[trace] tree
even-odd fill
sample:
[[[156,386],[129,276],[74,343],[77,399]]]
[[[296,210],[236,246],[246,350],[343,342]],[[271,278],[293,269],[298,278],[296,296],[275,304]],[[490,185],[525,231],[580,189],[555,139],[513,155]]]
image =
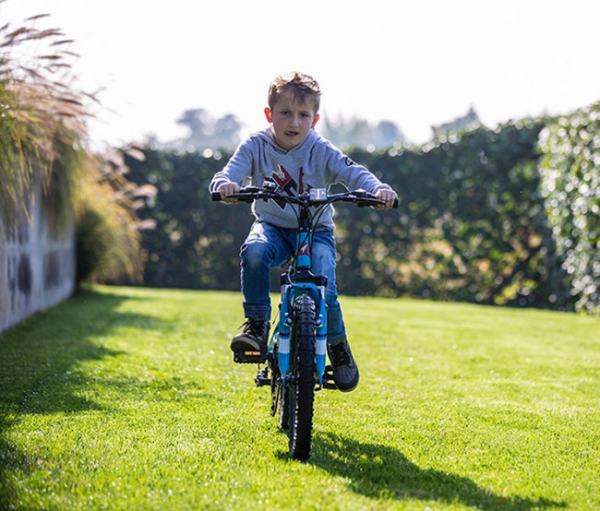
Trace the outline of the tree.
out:
[[[350,118],[346,118],[340,115],[334,120],[326,118],[323,124],[323,136],[336,145],[342,147],[356,147],[369,150],[382,149],[394,146],[398,146],[406,144],[407,140],[401,130],[393,121],[387,120],[383,120],[374,125],[363,119],[354,116]]]
[[[227,114],[222,117],[216,119],[203,108],[185,110],[176,122],[188,129],[188,136],[161,145],[166,149],[187,150],[196,150],[201,151],[208,148],[218,148],[233,149],[239,144],[240,136],[241,124],[233,114]]]
[[[482,124],[473,106],[472,105],[464,116],[460,116],[448,122],[436,126],[432,126],[433,138],[435,140],[439,140],[446,137],[451,133],[456,133],[480,126]]]

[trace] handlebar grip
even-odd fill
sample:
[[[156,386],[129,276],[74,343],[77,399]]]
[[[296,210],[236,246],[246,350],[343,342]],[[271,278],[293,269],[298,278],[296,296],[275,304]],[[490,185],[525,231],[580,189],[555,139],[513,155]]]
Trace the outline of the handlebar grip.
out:
[[[211,195],[211,200],[214,201],[222,201],[222,198],[220,192],[212,192]]]
[[[397,198],[395,199],[394,200],[394,204],[393,202],[392,208],[397,209],[399,204],[399,199]]]

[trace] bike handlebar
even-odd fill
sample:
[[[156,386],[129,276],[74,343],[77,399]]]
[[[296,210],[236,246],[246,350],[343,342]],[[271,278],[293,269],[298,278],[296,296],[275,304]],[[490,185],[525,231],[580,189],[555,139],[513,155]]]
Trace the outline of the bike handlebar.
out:
[[[355,203],[360,207],[385,205],[385,202],[377,198],[372,194],[363,190],[357,190],[348,192],[329,195],[325,194],[324,197],[314,198],[311,199],[310,193],[306,193],[297,197],[281,194],[275,191],[253,186],[249,186],[240,189],[238,193],[227,196],[227,199],[233,199],[243,202],[250,203],[256,200],[278,199],[288,203],[296,204],[304,207],[315,206],[320,206],[337,202],[351,202]],[[211,192],[211,199],[214,201],[220,201],[224,200],[221,196],[220,192]],[[398,199],[395,198],[392,208],[398,208]]]

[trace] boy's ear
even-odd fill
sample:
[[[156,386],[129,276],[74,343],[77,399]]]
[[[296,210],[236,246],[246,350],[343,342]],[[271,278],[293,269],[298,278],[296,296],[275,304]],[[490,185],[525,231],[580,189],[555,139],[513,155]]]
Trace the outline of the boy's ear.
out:
[[[264,111],[266,118],[269,123],[272,123],[273,121],[272,116],[272,112],[270,108],[269,107],[265,107]]]
[[[315,114],[315,116],[312,123],[312,127],[314,127],[316,125],[320,118],[320,116],[319,114]]]

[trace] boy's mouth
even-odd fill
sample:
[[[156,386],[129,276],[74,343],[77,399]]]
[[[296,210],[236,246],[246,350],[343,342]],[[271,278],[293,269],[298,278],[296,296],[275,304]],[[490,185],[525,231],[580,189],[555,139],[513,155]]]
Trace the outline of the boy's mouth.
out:
[[[298,135],[300,133],[296,131],[287,130],[283,133],[287,136],[291,138],[292,138]]]

